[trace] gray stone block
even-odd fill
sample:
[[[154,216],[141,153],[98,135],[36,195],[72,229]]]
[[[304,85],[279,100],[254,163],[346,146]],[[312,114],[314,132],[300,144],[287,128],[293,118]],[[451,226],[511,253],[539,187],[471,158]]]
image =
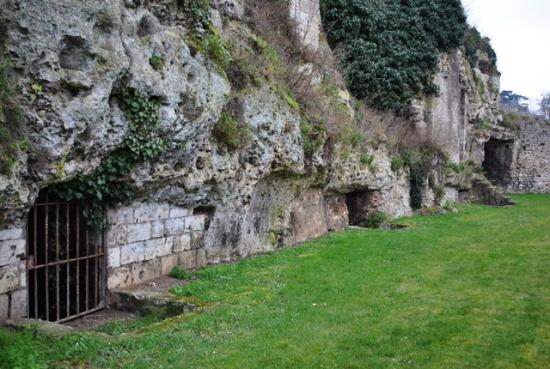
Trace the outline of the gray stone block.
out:
[[[158,238],[166,236],[165,224],[165,220],[159,220],[151,223],[151,238]]]
[[[162,271],[160,259],[153,259],[155,260],[145,261],[146,262],[132,264],[131,269],[132,280],[132,284],[137,284],[145,282],[160,276]]]
[[[204,249],[200,249],[196,250],[196,267],[199,268],[207,265],[207,259],[206,250]]]
[[[174,267],[178,265],[178,258],[177,254],[173,254],[162,257],[161,256],[160,262],[161,260],[161,274],[163,275],[167,275],[171,272]]]
[[[191,236],[189,233],[185,233],[177,237],[176,235],[174,238],[174,246],[173,251],[175,252],[179,252],[186,251],[191,249]]]
[[[13,266],[0,267],[0,295],[16,289],[20,287],[20,273],[17,265],[11,265]]]
[[[17,319],[26,317],[28,313],[28,293],[26,289],[15,291],[11,293],[11,304],[10,319]]]
[[[25,253],[25,248],[26,244],[25,240],[7,240],[5,241],[0,241],[0,266],[3,266],[17,263],[19,260],[18,255]]]
[[[144,203],[137,207],[134,212],[134,219],[136,223],[150,222],[152,221],[165,219],[169,218],[170,208],[169,204],[148,204]]]
[[[120,265],[126,265],[131,264],[137,262],[143,261],[145,256],[145,243],[143,242],[130,243],[132,244],[125,245],[120,248]]]
[[[165,238],[161,238],[149,240],[145,242],[144,251],[144,260],[151,260],[159,257],[168,255],[172,253],[173,239],[172,237],[167,237]]]
[[[144,241],[149,239],[151,234],[151,223],[143,223],[137,224],[128,225],[128,243],[133,243],[139,241]]]
[[[126,266],[108,270],[107,277],[107,289],[121,288],[126,287],[132,284],[132,279],[131,270],[130,266]]]
[[[116,268],[120,267],[121,263],[120,257],[121,253],[120,247],[115,247],[107,250],[107,266],[110,268]]]
[[[185,218],[175,218],[171,219],[168,219],[165,224],[166,230],[166,234],[169,235],[180,235],[184,233],[185,231]]]
[[[127,206],[114,209],[108,209],[106,216],[109,224],[129,224],[134,223],[134,206]]]
[[[23,239],[24,237],[22,228],[10,228],[12,229],[8,229],[0,230],[0,241],[8,240],[12,240]]]
[[[195,268],[197,264],[197,255],[195,250],[188,250],[190,251],[185,251],[178,254],[178,265],[183,268],[188,270],[191,269]]]
[[[195,231],[200,231],[204,229],[206,218],[207,216],[203,214],[197,214],[199,215],[194,215],[186,218],[186,228]]]
[[[1,294],[0,297],[0,322],[2,322],[8,319],[9,317],[9,299],[10,297],[6,294]]]
[[[116,238],[115,246],[119,246],[124,245],[128,243],[128,226],[124,224],[120,224],[120,225],[115,226]]]
[[[203,247],[204,245],[204,235],[202,231],[192,231],[191,234],[191,248],[194,249],[198,249]]]
[[[173,206],[170,209],[169,217],[172,218],[180,218],[188,216],[192,214],[192,211],[189,209]]]

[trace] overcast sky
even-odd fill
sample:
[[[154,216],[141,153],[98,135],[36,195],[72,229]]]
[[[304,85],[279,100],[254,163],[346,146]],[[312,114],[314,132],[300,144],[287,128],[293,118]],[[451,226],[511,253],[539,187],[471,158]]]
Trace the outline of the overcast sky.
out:
[[[483,35],[490,38],[498,57],[498,67],[502,74],[501,85],[501,90],[513,90],[532,99],[538,99],[543,92],[550,91],[550,0],[462,0],[469,18],[469,22],[477,27]]]

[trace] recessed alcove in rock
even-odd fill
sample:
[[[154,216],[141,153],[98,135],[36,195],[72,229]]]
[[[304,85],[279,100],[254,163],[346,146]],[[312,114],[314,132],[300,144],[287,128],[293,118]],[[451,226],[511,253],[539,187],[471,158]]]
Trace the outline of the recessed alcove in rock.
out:
[[[483,167],[489,179],[495,184],[499,186],[507,186],[511,179],[511,173],[514,161],[514,141],[510,140],[500,140],[492,138],[485,144],[485,158],[483,163]]]

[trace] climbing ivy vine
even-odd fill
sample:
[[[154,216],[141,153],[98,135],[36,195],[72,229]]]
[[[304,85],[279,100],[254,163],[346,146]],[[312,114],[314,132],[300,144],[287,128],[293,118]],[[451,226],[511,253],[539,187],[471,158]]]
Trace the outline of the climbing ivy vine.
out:
[[[85,201],[90,205],[83,213],[89,226],[100,229],[106,229],[106,224],[103,218],[103,206],[127,202],[133,197],[133,189],[128,177],[135,165],[139,163],[154,160],[163,155],[169,149],[169,141],[160,133],[159,124],[159,103],[142,95],[133,89],[125,89],[120,96],[120,105],[129,122],[129,133],[120,147],[108,156],[102,159],[100,165],[90,174],[78,174],[73,180],[58,185],[53,189],[62,200],[69,201]]]
[[[461,46],[466,26],[466,18],[460,0],[321,0],[324,26],[328,34],[329,42],[340,51],[340,59],[349,88],[357,98],[364,99],[372,106],[381,110],[393,110],[400,113],[406,113],[411,98],[420,93],[431,94],[437,93],[437,87],[431,80],[438,64],[438,51],[445,51]]]
[[[205,29],[209,28],[210,22],[210,10],[211,0],[178,0],[177,3],[178,7],[191,19],[193,26],[197,27],[201,27]]]

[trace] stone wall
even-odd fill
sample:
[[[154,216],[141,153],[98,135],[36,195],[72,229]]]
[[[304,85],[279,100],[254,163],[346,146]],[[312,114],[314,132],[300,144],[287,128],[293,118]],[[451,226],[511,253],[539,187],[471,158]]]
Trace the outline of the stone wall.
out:
[[[26,244],[25,237],[25,233],[23,228],[12,228],[0,231],[0,321],[7,318],[18,318],[27,316],[27,281],[26,264],[22,257],[25,253]]]
[[[203,235],[209,221],[208,214],[200,213],[193,214],[193,210],[175,206],[165,203],[135,203],[131,205],[108,211],[107,219],[111,226],[105,237],[107,256],[107,285],[108,289],[125,287],[143,282],[169,273],[173,267],[180,265],[188,269],[199,267],[206,264],[206,257],[203,245]]]
[[[550,193],[550,122],[539,119],[530,119],[519,124],[518,126],[515,155],[510,174],[510,181],[505,190],[515,193]]]

